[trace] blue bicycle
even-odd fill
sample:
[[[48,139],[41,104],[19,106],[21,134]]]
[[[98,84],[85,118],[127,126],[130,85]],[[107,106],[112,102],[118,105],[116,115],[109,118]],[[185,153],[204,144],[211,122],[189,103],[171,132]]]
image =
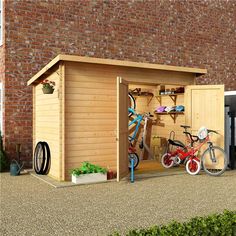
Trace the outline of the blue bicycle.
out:
[[[133,144],[133,142],[136,138],[141,122],[143,118],[142,116],[137,114],[133,108],[128,108],[129,117],[130,116],[136,115],[136,119],[135,117],[129,124],[129,127],[136,123],[137,122],[134,133],[133,132],[132,136],[128,136],[129,143],[128,153],[129,163],[129,167],[131,170],[131,159],[135,160],[134,161],[134,169],[138,166],[139,162],[139,157],[137,153],[136,154],[136,149]]]
[[[137,140],[136,137],[139,131],[141,123],[144,119],[145,122],[144,127],[144,131],[142,135],[142,139],[139,145],[140,149],[146,148],[144,149],[148,151],[152,157],[151,151],[145,143],[144,140],[145,140],[146,132],[147,120],[153,116],[149,113],[144,113],[143,115],[139,114],[137,114],[135,110],[131,108],[128,108],[128,111],[130,115],[131,113],[133,117],[135,117],[128,125],[129,127],[133,125],[134,124],[136,124],[135,129],[132,135],[128,137],[130,143],[129,148],[128,157],[129,155],[129,160],[134,159],[134,168],[136,168],[138,166],[139,162],[139,157],[133,144],[134,141]],[[129,168],[131,164],[131,160],[129,163]]]
[[[136,138],[137,134],[139,130],[139,128],[143,119],[143,115],[137,114],[134,109],[130,108],[128,108],[128,111],[130,115],[131,113],[133,117],[133,115],[137,116],[128,124],[129,127],[136,123],[137,123],[134,131],[132,135],[132,136],[127,137],[129,138],[129,142],[133,144],[133,142]]]

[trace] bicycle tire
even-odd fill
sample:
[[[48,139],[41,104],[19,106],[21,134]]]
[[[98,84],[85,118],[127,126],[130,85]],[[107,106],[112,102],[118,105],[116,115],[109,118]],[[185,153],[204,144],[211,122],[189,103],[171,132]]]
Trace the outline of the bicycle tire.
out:
[[[207,148],[202,155],[201,159],[202,161],[202,165],[205,172],[209,175],[214,176],[218,176],[224,173],[227,167],[227,160],[225,151],[221,148],[217,146],[214,146]],[[209,157],[207,160],[207,155],[211,156],[210,152],[212,148],[213,151],[214,150],[213,154],[215,157],[216,158],[221,157],[221,160],[223,156],[224,165],[223,163],[223,169],[219,168],[208,168],[210,160],[209,161]],[[218,150],[220,154],[216,155],[215,152],[215,150]],[[219,160],[217,158],[217,163],[215,163],[214,166],[215,165],[219,164]],[[211,161],[210,166],[212,166],[213,164],[212,162]],[[208,160],[208,164],[207,162]]]
[[[188,174],[192,175],[196,175],[200,172],[201,168],[201,164],[200,161],[195,160],[197,159],[189,159],[187,162],[185,167]]]
[[[134,169],[138,166],[139,162],[139,157],[137,153],[128,153],[129,163],[129,169],[131,169],[131,158],[135,159],[134,160]],[[132,154],[132,158],[131,156]]]
[[[34,155],[34,169],[37,174],[41,174],[42,171],[44,167],[45,161],[45,153],[44,142],[40,142],[42,141],[38,142],[35,148]],[[39,164],[39,157],[41,160],[40,167]]]
[[[171,168],[174,164],[174,160],[170,160],[171,156],[171,154],[167,152],[161,157],[161,163],[164,168]]]
[[[144,148],[143,140],[143,138],[139,144],[139,148],[142,149]]]
[[[134,111],[136,108],[136,103],[135,99],[130,92],[129,94],[128,92],[128,99],[129,97],[128,103],[129,101],[129,107],[133,109]],[[127,115],[130,117],[134,114],[131,112]]]
[[[44,143],[45,153],[46,154],[45,157],[45,164],[43,169],[41,173],[43,175],[49,174],[48,173],[50,168],[50,164],[51,158],[50,150],[49,146],[47,142],[42,142]]]

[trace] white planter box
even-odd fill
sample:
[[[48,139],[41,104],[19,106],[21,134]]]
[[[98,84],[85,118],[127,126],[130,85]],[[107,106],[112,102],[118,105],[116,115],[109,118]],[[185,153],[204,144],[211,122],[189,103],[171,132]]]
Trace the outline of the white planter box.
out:
[[[92,173],[90,174],[85,174],[78,176],[76,176],[72,175],[72,182],[76,184],[94,183],[98,182],[102,182],[107,181],[107,174],[97,173]]]

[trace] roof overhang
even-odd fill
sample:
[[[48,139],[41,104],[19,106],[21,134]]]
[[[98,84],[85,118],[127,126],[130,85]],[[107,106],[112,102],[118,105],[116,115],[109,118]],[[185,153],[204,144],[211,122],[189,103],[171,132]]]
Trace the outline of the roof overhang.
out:
[[[108,59],[96,58],[90,57],[86,57],[71,55],[62,55],[60,54],[51,61],[36,74],[27,82],[27,85],[30,85],[34,83],[45,73],[56,64],[60,61],[66,61],[77,62],[88,63],[99,64],[116,66],[120,66],[138,68],[169,71],[178,72],[182,72],[196,74],[196,76],[198,76],[203,75],[207,73],[207,69],[192,68],[188,67],[184,67],[165,65],[158,64],[144,63],[137,62],[127,61]]]

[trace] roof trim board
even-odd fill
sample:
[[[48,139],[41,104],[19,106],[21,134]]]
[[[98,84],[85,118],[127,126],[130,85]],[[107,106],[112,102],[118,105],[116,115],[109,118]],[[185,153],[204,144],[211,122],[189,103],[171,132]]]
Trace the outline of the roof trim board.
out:
[[[199,76],[207,73],[207,69],[192,68],[188,67],[184,67],[165,65],[158,64],[144,63],[137,62],[127,61],[108,59],[89,57],[85,57],[73,55],[67,55],[59,54],[36,74],[29,80],[28,79],[27,85],[31,85],[52,67],[57,63],[60,61],[69,61],[76,62],[89,63],[107,65],[120,66],[138,68],[148,69],[161,70],[178,72],[193,73],[194,73]]]

